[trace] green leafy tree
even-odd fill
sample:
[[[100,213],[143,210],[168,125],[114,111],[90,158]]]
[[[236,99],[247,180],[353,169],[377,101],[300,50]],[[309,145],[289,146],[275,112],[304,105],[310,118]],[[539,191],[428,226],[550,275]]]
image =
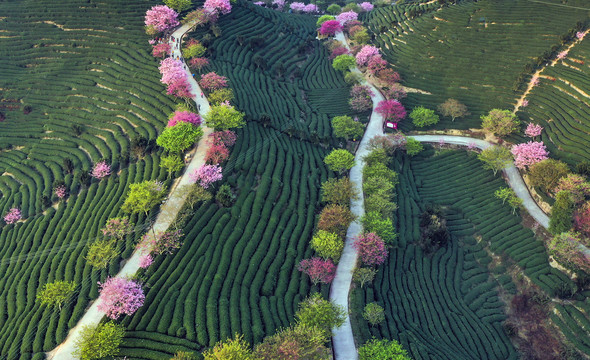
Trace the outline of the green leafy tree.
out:
[[[170,154],[166,156],[162,156],[160,160],[160,167],[164,168],[168,173],[169,178],[170,177],[172,173],[180,170],[185,166],[184,162],[178,154]]]
[[[174,356],[174,357],[171,358],[171,360],[196,360],[199,358],[195,353],[183,351],[177,351]]]
[[[553,191],[558,184],[559,180],[569,174],[569,167],[564,162],[552,159],[547,159],[529,166],[529,176],[531,185],[537,187],[546,192]]]
[[[333,61],[332,65],[335,70],[345,72],[356,66],[356,62],[355,57],[351,55],[344,54],[336,57]]]
[[[469,113],[466,106],[455,99],[449,98],[443,103],[438,106],[438,110],[443,116],[447,117],[451,117],[454,123],[455,119],[469,115]]]
[[[421,152],[424,148],[422,144],[419,141],[412,137],[407,137],[406,140],[407,141],[405,146],[406,152],[409,156],[413,156],[416,155]]]
[[[507,166],[513,161],[513,157],[509,149],[499,146],[494,145],[486,148],[482,152],[477,155],[478,159],[484,163],[483,165],[484,169],[489,170],[493,170],[495,176],[498,171],[503,169]]]
[[[329,204],[320,212],[317,228],[329,232],[338,234],[342,238],[344,238],[347,230],[351,222],[354,221],[355,217],[347,206],[333,204]]]
[[[487,115],[482,115],[482,128],[486,131],[490,132],[500,137],[505,136],[517,130],[520,123],[516,116],[511,111],[507,110],[496,109],[492,109]]]
[[[300,324],[279,331],[274,335],[265,338],[261,344],[257,345],[254,351],[254,355],[257,360],[292,360],[296,359],[315,360],[327,360],[331,359],[331,351],[325,346],[326,340],[325,334],[319,329],[315,327],[307,327]]]
[[[549,225],[548,229],[552,234],[556,235],[570,230],[573,224],[573,219],[574,203],[569,192],[565,191],[559,191],[556,195],[556,200],[551,209]]]
[[[159,182],[154,180],[146,181],[139,183],[130,184],[128,193],[125,201],[121,208],[124,212],[131,213],[138,213],[142,212],[147,215],[147,213],[164,199],[166,192],[166,186]]]
[[[549,245],[549,252],[557,261],[566,266],[566,267],[575,271],[583,271],[590,274],[590,263],[580,249],[579,245],[581,240],[580,234],[572,232],[564,232],[555,236],[551,241]]]
[[[516,210],[522,206],[523,200],[514,195],[515,196],[512,196],[508,199],[508,203],[511,207],[513,211],[513,214],[515,214]]]
[[[337,263],[342,253],[344,247],[344,243],[337,234],[328,232],[323,230],[319,230],[313,237],[311,243],[312,248],[318,253],[318,255],[324,258],[331,258],[336,263]]]
[[[346,150],[342,149],[335,149],[328,154],[324,159],[324,161],[328,166],[330,170],[340,172],[341,174],[350,169],[355,165],[354,157],[351,153]]]
[[[325,299],[318,293],[315,293],[299,304],[299,308],[295,315],[298,324],[307,327],[316,327],[321,330],[325,337],[331,336],[333,327],[334,328],[340,327],[344,322],[345,318],[345,312],[343,308]]]
[[[221,104],[212,106],[210,111],[205,117],[205,119],[207,126],[213,128],[217,131],[223,130],[227,130],[233,128],[240,128],[245,125],[244,114],[238,111],[232,106],[225,104]]]
[[[163,132],[156,138],[156,143],[167,151],[173,153],[179,153],[193,146],[198,139],[203,135],[202,129],[193,125],[193,124],[185,122],[180,122],[173,126],[165,128]]]
[[[366,28],[363,28],[358,30],[351,36],[351,40],[357,45],[363,45],[368,43],[371,38]]]
[[[54,282],[45,284],[41,290],[37,294],[37,299],[42,305],[46,305],[51,307],[56,305],[61,311],[61,306],[72,296],[75,290],[76,286],[75,282],[63,281],[54,281]]]
[[[322,193],[322,201],[328,203],[332,204],[336,204],[345,206],[349,206],[352,200],[358,199],[359,195],[357,189],[348,177],[343,177],[339,179],[331,178],[324,182],[321,187]]]
[[[377,270],[372,268],[364,268],[360,267],[355,269],[353,273],[353,280],[356,282],[363,288],[365,284],[370,283],[374,280]]]
[[[207,49],[201,43],[195,42],[182,49],[182,54],[185,59],[200,58],[204,55]]]
[[[111,322],[107,322],[94,327],[86,326],[82,328],[79,339],[75,346],[74,356],[76,356],[82,360],[102,359],[103,358],[117,355],[119,351],[119,346],[121,343],[125,333],[125,329],[122,325]]]
[[[395,246],[396,244],[397,234],[391,218],[384,216],[378,211],[373,211],[371,212],[367,211],[361,220],[365,232],[375,233],[389,246]]]
[[[358,349],[359,360],[411,360],[407,353],[397,341],[384,339],[380,340],[372,339]]]
[[[368,212],[377,212],[381,214],[383,218],[392,216],[394,211],[397,209],[397,204],[390,200],[390,198],[384,197],[379,194],[373,194],[366,197],[365,200],[365,210]]]
[[[363,181],[367,181],[369,178],[380,177],[384,178],[385,180],[389,182],[394,186],[398,183],[398,174],[394,170],[390,169],[383,163],[373,163],[370,165],[366,165],[363,169]]]
[[[338,116],[333,118],[331,122],[335,137],[336,136],[348,140],[352,139],[353,140],[360,139],[364,133],[364,129],[362,123],[355,121],[349,116]]]
[[[207,96],[208,99],[210,103],[215,105],[219,105],[224,102],[229,102],[233,100],[234,98],[233,90],[230,88],[223,88],[214,91]]]
[[[164,3],[169,7],[175,10],[180,13],[181,12],[188,9],[192,6],[192,4],[191,0],[164,0]]]
[[[87,254],[85,258],[90,265],[98,269],[103,269],[107,267],[109,263],[118,257],[120,252],[117,248],[115,240],[97,240],[90,244]]]
[[[382,176],[372,176],[363,181],[363,190],[366,196],[377,195],[384,198],[389,199],[393,196],[393,191],[395,186],[394,183]]]
[[[207,201],[212,199],[212,194],[210,193],[199,184],[195,183],[196,184],[184,185],[181,190],[186,194],[186,202],[192,209],[197,203]]]
[[[495,197],[501,200],[503,204],[509,199],[514,196],[515,196],[514,190],[510,188],[503,187],[495,191],[494,196],[495,194]]]
[[[223,184],[225,185],[221,185],[215,196],[216,201],[222,206],[224,207],[228,207],[232,206],[234,202],[236,197],[231,190],[231,187],[227,184]]]
[[[335,16],[331,15],[323,15],[319,17],[316,23],[316,26],[319,27],[325,22],[329,20],[334,20],[335,18]]]
[[[439,122],[439,116],[435,114],[434,110],[428,109],[424,107],[420,106],[413,109],[409,116],[412,120],[413,124],[419,127],[423,127],[435,124]]]
[[[253,360],[255,359],[250,348],[249,343],[244,340],[242,335],[236,334],[234,338],[219,342],[212,348],[203,353],[204,360]]]
[[[385,313],[383,308],[375,302],[373,302],[366,305],[363,312],[363,318],[368,321],[371,326],[376,326],[385,321]]]
[[[340,6],[336,4],[332,4],[327,7],[327,12],[333,15],[339,14],[341,11],[341,6]]]

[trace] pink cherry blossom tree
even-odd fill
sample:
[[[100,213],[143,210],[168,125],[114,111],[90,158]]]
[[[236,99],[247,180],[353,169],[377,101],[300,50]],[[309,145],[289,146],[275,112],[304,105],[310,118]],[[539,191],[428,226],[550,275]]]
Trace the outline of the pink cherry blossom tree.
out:
[[[200,72],[203,68],[209,65],[209,62],[207,58],[191,58],[193,59],[189,60],[189,65],[190,67],[195,69]]]
[[[388,253],[385,243],[381,238],[374,233],[365,233],[358,237],[354,242],[353,246],[357,251],[362,262],[366,265],[372,266],[373,265],[379,265],[384,263],[387,257]]]
[[[219,75],[214,72],[212,72],[202,75],[201,79],[198,84],[204,89],[208,91],[213,91],[218,90],[224,88],[228,86],[227,81],[227,77]]]
[[[212,144],[207,151],[205,158],[205,162],[208,164],[218,164],[226,160],[229,156],[229,149],[222,143],[218,144]]]
[[[336,32],[342,31],[342,26],[340,22],[336,20],[329,20],[322,23],[322,24],[319,31],[321,35],[332,36],[334,36]]]
[[[372,98],[374,94],[368,86],[356,85],[351,88],[350,95],[349,103],[352,109],[356,111],[365,111],[371,109],[373,105]]]
[[[525,135],[529,137],[534,138],[541,135],[541,133],[543,129],[543,127],[537,124],[532,123],[528,123],[527,127],[525,131]]]
[[[104,228],[100,229],[104,236],[118,238],[116,239],[122,240],[125,235],[129,234],[133,231],[135,224],[130,221],[128,217],[115,217],[107,220]]]
[[[106,161],[100,161],[94,165],[92,172],[91,171],[91,176],[96,178],[100,180],[101,179],[111,174],[111,169],[110,165],[107,164]]]
[[[298,270],[303,272],[310,277],[311,281],[315,284],[321,283],[325,283],[327,284],[332,282],[335,276],[336,271],[336,267],[333,262],[329,259],[325,260],[318,257],[314,257],[310,259],[305,259],[300,262],[297,268]]]
[[[167,92],[168,95],[172,95],[181,98],[191,98],[195,96],[192,94],[190,85],[186,77],[172,82],[168,85]]]
[[[398,122],[405,118],[406,114],[406,111],[402,104],[399,101],[392,99],[388,100],[384,100],[380,102],[375,109],[375,111],[383,116],[385,120],[390,120],[396,122]]]
[[[290,5],[290,9],[296,12],[303,12],[303,11],[305,8],[305,4],[301,2],[292,2]]]
[[[135,281],[114,277],[110,277],[103,283],[98,283],[100,287],[100,293],[99,300],[101,301],[98,306],[99,311],[105,312],[107,316],[112,319],[117,319],[122,315],[132,315],[137,309],[143,305],[145,297],[141,284]]]
[[[169,44],[167,43],[161,43],[153,46],[152,53],[153,57],[165,57],[170,55],[171,53],[171,48]]]
[[[4,222],[5,220],[6,224],[11,224],[15,223],[22,218],[22,215],[20,209],[15,207],[16,208],[11,208],[8,212],[4,217]]]
[[[162,75],[161,82],[168,85],[173,82],[187,77],[186,73],[184,70],[182,61],[170,57],[161,61],[160,65],[159,70]]]
[[[349,23],[358,19],[358,14],[355,12],[351,10],[352,11],[344,12],[336,16],[336,20],[339,21],[342,26],[346,26]]]
[[[145,254],[147,255],[142,256],[139,261],[139,267],[145,269],[149,267],[153,262],[153,257],[149,254]]]
[[[361,48],[361,50],[357,53],[356,57],[356,61],[358,66],[366,66],[371,59],[372,58],[380,55],[379,50],[376,46],[366,45]]]
[[[568,51],[563,51],[557,54],[557,59],[561,60],[566,58],[568,54]]]
[[[55,195],[60,199],[64,199],[67,194],[67,191],[65,185],[60,185],[56,187],[55,186],[54,191]]]
[[[577,32],[576,34],[576,38],[580,40],[582,40],[584,38],[585,34],[584,32]]]
[[[347,48],[339,46],[333,49],[329,58],[331,60],[340,55],[342,55],[349,54],[349,50]],[[339,27],[339,22],[338,25]]]
[[[368,12],[373,10],[374,9],[374,5],[372,3],[368,2],[363,2],[359,4],[359,6],[363,11]]]
[[[163,5],[156,5],[147,11],[145,17],[145,26],[154,28],[158,32],[162,32],[167,30],[180,24],[178,20],[178,14],[172,9],[167,6]]]
[[[143,237],[141,241],[138,245],[139,248],[147,249],[148,251],[152,252],[157,255],[166,254],[172,254],[175,250],[179,249],[182,245],[181,239],[183,235],[182,230],[178,229],[180,230],[160,232],[155,236],[150,233],[146,233]]]
[[[511,151],[515,159],[515,164],[519,169],[524,169],[528,166],[532,165],[548,158],[548,152],[543,142],[537,142],[529,141],[529,142],[516,145],[512,147]]]
[[[198,127],[202,122],[201,116],[195,113],[187,111],[175,111],[170,118],[167,124],[167,127],[171,127],[175,125],[180,122],[184,122],[192,124]]]
[[[190,179],[195,182],[199,182],[202,187],[206,189],[213,183],[222,179],[223,175],[222,174],[222,168],[218,165],[202,165],[202,166],[189,175]]]
[[[222,144],[226,146],[226,147],[230,147],[234,145],[237,139],[236,133],[230,130],[225,130],[223,131],[216,131],[210,134],[209,136],[212,140],[212,144]]]
[[[278,11],[282,11],[284,8],[286,1],[284,0],[273,0],[272,5],[276,6],[276,8]]]
[[[385,70],[388,63],[380,56],[382,55],[377,55],[370,57],[367,62],[367,69],[372,75],[377,76],[378,76],[379,72]]]
[[[313,4],[308,4],[306,5],[305,5],[302,11],[305,13],[312,14],[310,13],[315,13],[319,12],[319,9],[317,5]]]
[[[230,13],[232,8],[229,0],[206,0],[203,6],[204,9],[210,13],[215,14],[221,14],[225,15]]]

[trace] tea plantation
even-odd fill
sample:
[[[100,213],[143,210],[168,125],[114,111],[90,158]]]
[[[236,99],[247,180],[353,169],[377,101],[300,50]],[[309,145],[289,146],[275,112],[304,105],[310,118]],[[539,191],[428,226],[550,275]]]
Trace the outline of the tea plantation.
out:
[[[10,207],[20,207],[27,222],[4,226],[0,231],[0,358],[41,358],[64,339],[68,331],[82,315],[90,299],[96,298],[98,291],[97,281],[117,272],[118,264],[103,271],[93,271],[84,258],[88,243],[96,237],[107,218],[117,216],[128,184],[148,179],[166,178],[159,168],[159,154],[147,152],[143,159],[129,161],[131,151],[130,138],[141,136],[149,142],[154,140],[173,104],[160,83],[155,61],[149,53],[143,31],[142,17],[149,2],[141,0],[112,3],[77,1],[12,1],[0,3],[0,110],[7,117],[0,125],[0,213],[5,214]],[[54,280],[69,280],[78,284],[74,298],[59,312],[42,306],[34,298],[39,286]],[[99,182],[84,175],[99,159],[105,159],[118,173]],[[63,181],[70,195],[66,204],[53,195],[54,181]],[[121,257],[129,257],[134,240],[129,238],[123,250]],[[141,216],[132,220],[142,226],[145,219]]]
[[[395,214],[399,233],[399,246],[393,250],[387,263],[380,268],[373,286],[353,290],[351,302],[359,315],[366,303],[377,302],[385,308],[387,317],[383,325],[372,328],[358,315],[356,319],[356,333],[361,343],[372,336],[399,339],[415,359],[502,359],[517,358],[516,352],[501,325],[506,318],[504,304],[498,297],[499,286],[508,293],[515,293],[516,289],[511,277],[505,273],[506,266],[487,268],[492,261],[484,246],[503,259],[517,264],[531,281],[553,296],[560,288],[574,286],[569,277],[548,265],[546,250],[542,243],[536,240],[532,231],[523,227],[519,216],[512,214],[509,207],[493,196],[495,190],[505,185],[501,179],[482,169],[481,164],[477,158],[462,151],[445,151],[434,157],[432,149],[412,159],[397,154],[393,168],[400,174],[400,184],[397,189],[399,208]],[[418,246],[420,216],[428,206],[441,205],[451,236],[450,243],[429,256]],[[588,334],[583,329],[589,318],[574,306],[558,307],[556,323],[568,337],[581,344],[577,349],[587,352]],[[576,307],[587,307],[580,300]]]
[[[422,90],[433,95],[410,93],[404,104],[410,108],[420,105],[433,109],[448,98],[455,98],[467,105],[472,116],[453,122],[443,117],[437,128],[459,128],[480,127],[479,116],[493,108],[513,108],[517,95],[522,94],[522,89],[515,93],[513,88],[519,75],[538,57],[560,45],[560,36],[567,34],[580,21],[586,21],[587,12],[579,9],[566,7],[551,7],[544,3],[522,0],[484,0],[475,2],[467,1],[441,8],[436,2],[419,5],[411,4],[379,8],[365,15],[369,28],[375,37],[375,45],[379,47],[388,61],[401,74],[405,86]],[[402,124],[404,128],[412,127],[408,122]]]

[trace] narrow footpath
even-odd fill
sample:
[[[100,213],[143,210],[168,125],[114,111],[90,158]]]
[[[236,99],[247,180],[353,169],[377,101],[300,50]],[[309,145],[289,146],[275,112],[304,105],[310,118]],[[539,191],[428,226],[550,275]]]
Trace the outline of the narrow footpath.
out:
[[[207,140],[208,136],[213,130],[202,125],[203,135],[199,141],[196,148],[189,153],[192,158],[181,177],[177,179],[171,189],[167,200],[161,207],[153,227],[155,232],[166,231],[175,219],[186,199],[187,193],[181,190],[184,185],[193,184],[188,175],[205,163],[205,156],[209,146]],[[47,354],[47,359],[60,360],[67,360],[76,359],[73,355],[75,345],[84,326],[97,326],[105,314],[97,309],[101,300],[95,299],[75,327],[71,329],[65,341]],[[115,277],[127,278],[135,275],[139,268],[140,258],[147,253],[143,248],[134,251],[131,257],[127,259],[124,266]],[[194,100],[200,110],[201,117],[209,112],[210,106],[206,98],[201,96],[202,92],[198,84],[191,74],[187,65],[185,70],[188,74]],[[180,46],[176,49],[177,42],[191,28],[192,24],[186,24],[176,30],[171,36],[178,40],[175,42],[169,41],[173,50],[172,57],[181,56]]]

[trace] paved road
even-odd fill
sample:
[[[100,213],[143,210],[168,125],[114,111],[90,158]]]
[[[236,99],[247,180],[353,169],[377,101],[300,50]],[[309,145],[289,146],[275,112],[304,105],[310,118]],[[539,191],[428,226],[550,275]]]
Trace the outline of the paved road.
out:
[[[186,193],[181,190],[183,185],[193,184],[188,175],[193,171],[205,163],[204,159],[208,148],[207,136],[214,130],[206,127],[202,127],[204,134],[196,148],[192,153],[192,159],[186,168],[181,178],[171,190],[168,199],[162,206],[154,224],[154,231],[166,231],[172,222],[173,222],[186,199]],[[65,341],[53,350],[47,354],[49,359],[58,360],[70,360],[75,358],[72,354],[81,329],[85,326],[97,326],[104,316],[104,313],[98,310],[99,298],[93,302],[89,308],[73,329],[71,329]],[[140,258],[145,254],[144,250],[136,250],[127,261],[116,277],[131,277],[138,271]],[[202,116],[209,111],[210,107],[206,98],[201,96],[202,92],[194,78],[191,75],[189,69],[187,71],[194,96],[193,99],[200,107],[200,112]],[[172,36],[177,39],[190,29],[190,25],[184,25],[174,32]],[[180,50],[175,49],[172,56],[180,56]],[[175,43],[170,42],[171,46],[175,48]]]

